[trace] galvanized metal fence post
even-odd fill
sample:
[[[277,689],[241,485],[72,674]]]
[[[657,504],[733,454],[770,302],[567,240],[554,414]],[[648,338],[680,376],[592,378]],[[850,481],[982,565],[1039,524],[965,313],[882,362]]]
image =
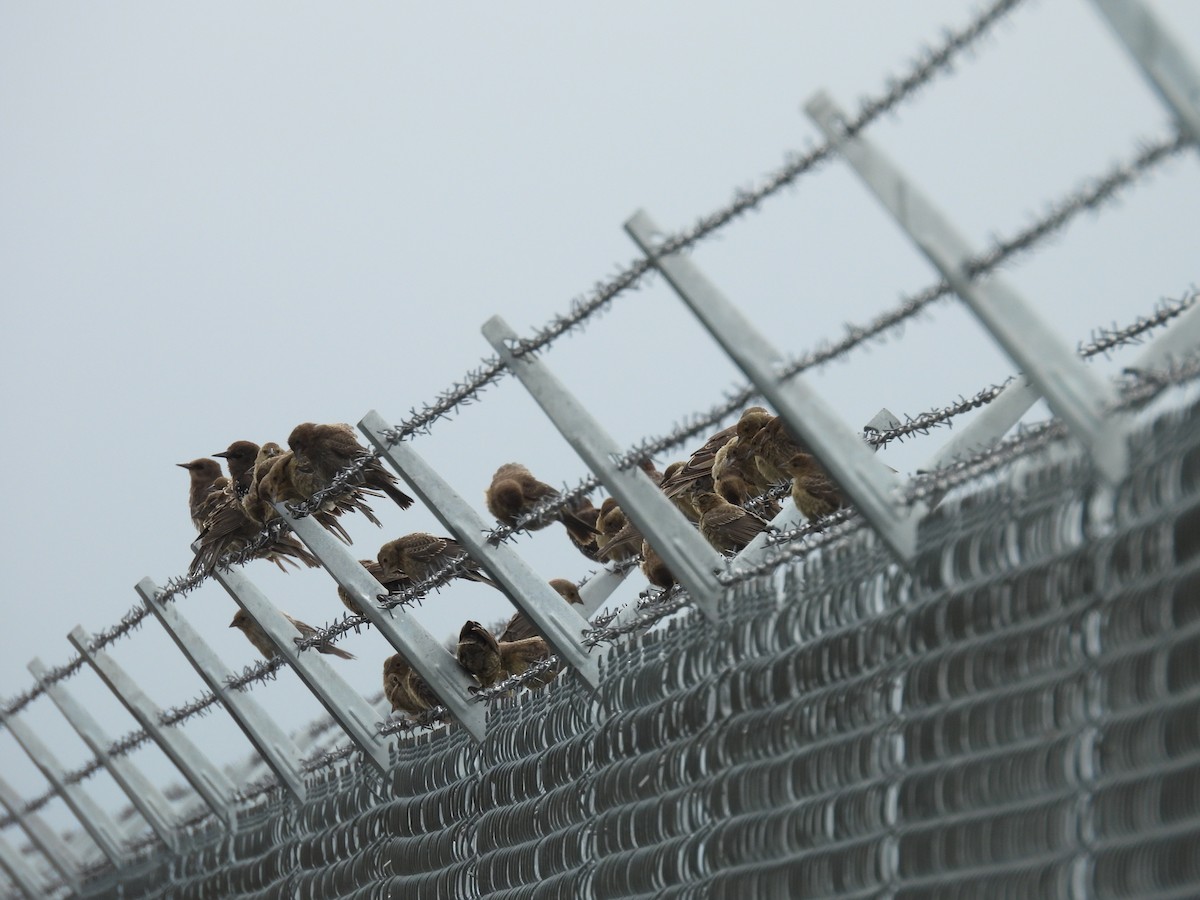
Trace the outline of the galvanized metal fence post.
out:
[[[624,226],[639,248],[650,257],[679,296],[732,359],[827,470],[845,493],[897,556],[907,561],[916,551],[918,513],[898,502],[898,479],[863,442],[861,435],[846,425],[844,420],[799,377],[783,378],[778,375],[786,361],[781,353],[707,280],[691,260],[680,254],[660,255],[652,242],[658,230],[648,214],[640,210]]]
[[[368,760],[382,773],[387,773],[389,765],[389,739],[380,734],[376,726],[379,718],[375,710],[317,652],[300,653],[295,646],[296,629],[259,589],[238,569],[218,570],[214,576],[234,600],[266,633],[280,654]]]
[[[408,611],[399,607],[384,610],[375,599],[388,592],[362,565],[350,551],[311,516],[295,517],[283,502],[274,505],[280,514],[341,587],[355,600],[359,608],[385,639],[426,681],[439,700],[476,740],[482,740],[486,731],[486,711],[481,704],[470,699],[469,690],[475,683],[442,646]],[[302,652],[301,657],[316,655]]]
[[[532,621],[562,662],[570,666],[594,689],[599,683],[598,662],[581,643],[580,634],[590,627],[588,621],[577,612],[511,548],[503,544],[491,546],[484,537],[491,528],[474,509],[444,481],[432,467],[407,443],[390,444],[384,434],[391,426],[373,409],[359,423],[360,428],[388,462],[405,480],[422,501],[463,546],[474,560],[482,564],[501,585],[512,600]]]
[[[0,777],[0,803],[25,833],[31,842],[72,889],[78,892],[80,861],[75,853],[36,812],[25,812],[25,805],[18,794],[7,781]]]
[[[40,738],[31,726],[17,715],[7,715],[0,709],[0,721],[8,730],[78,820],[86,832],[114,866],[120,868],[126,862],[126,855],[119,843],[117,826],[104,810],[84,791],[81,785],[68,783],[64,777],[65,771],[51,750]]]
[[[1149,7],[1139,0],[1093,0],[1094,4],[1141,68],[1163,101],[1177,118],[1181,128],[1195,144],[1200,145],[1200,74],[1184,50]]]
[[[617,444],[547,367],[530,353],[516,354],[517,335],[500,316],[495,316],[482,327],[484,335],[567,441],[614,497],[623,512],[657,551],[696,605],[708,619],[715,620],[722,588],[714,573],[725,567],[725,561],[639,467],[623,468],[617,463],[623,454]]]
[[[230,781],[182,731],[161,724],[162,712],[115,660],[104,651],[90,648],[87,632],[79,625],[68,634],[68,640],[92,667],[102,680],[162,750],[221,822],[230,830],[236,830],[236,812],[231,803],[234,787]]]
[[[805,108],[811,118],[838,149],[893,217],[1036,387],[1088,451],[1101,475],[1112,484],[1121,480],[1127,470],[1129,453],[1122,424],[1114,421],[1108,411],[1117,401],[1116,391],[1088,369],[1066,344],[1060,341],[1023,297],[994,274],[972,281],[968,267],[975,254],[965,239],[895,164],[861,134],[848,135],[845,114],[824,91],[811,98]]]
[[[45,692],[95,756],[110,774],[151,828],[168,848],[177,849],[177,821],[171,810],[170,803],[158,788],[126,757],[109,754],[112,742],[96,719],[71,694],[65,682],[49,683],[44,680],[49,669],[37,658],[28,663],[28,668]]]
[[[159,602],[158,588],[150,578],[144,578],[135,588],[149,610],[166,630],[185,657],[220,701],[283,786],[299,801],[303,801],[307,793],[302,774],[300,754],[292,740],[249,694],[229,687],[227,682],[233,675],[216,653],[184,617],[176,604]]]

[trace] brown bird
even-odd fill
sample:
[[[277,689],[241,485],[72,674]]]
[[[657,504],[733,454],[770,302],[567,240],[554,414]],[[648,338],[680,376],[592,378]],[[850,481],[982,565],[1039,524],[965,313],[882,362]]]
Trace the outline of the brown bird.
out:
[[[375,560],[364,560],[358,560],[371,576],[381,583],[388,593],[395,593],[402,590],[412,582],[405,576],[393,579],[384,579],[382,566]],[[362,611],[357,603],[345,589],[339,585],[337,589],[338,596],[345,607],[353,613],[361,615]]]
[[[810,521],[826,516],[845,505],[845,501],[836,485],[812,455],[805,453],[797,453],[792,456],[784,466],[785,470],[792,478],[792,488],[791,495],[796,508]]]
[[[259,473],[266,471],[251,486],[247,499],[257,494],[261,499],[260,504],[268,518],[274,518],[275,512],[271,502],[306,503],[321,485],[291,451],[284,451],[276,444],[270,443],[263,446],[263,452],[272,454]],[[376,527],[381,524],[365,500],[366,496],[382,496],[375,492],[361,487],[350,492],[326,499],[314,515],[317,521],[347,544],[352,544],[352,539],[337,518],[347,513],[360,512]]]
[[[521,517],[527,514],[541,502],[558,500],[560,492],[551,486],[536,479],[526,467],[518,463],[505,463],[497,469],[485,494],[485,500],[489,512],[505,525],[514,526]],[[573,508],[567,506],[544,521],[531,523],[525,526],[530,531],[543,529],[555,520],[562,523],[576,544],[591,537],[595,530],[592,524],[574,514]]]
[[[250,488],[254,475],[255,466],[260,450],[260,446],[250,441],[240,440],[231,443],[225,451],[213,454],[217,457],[226,459],[229,471],[229,476],[234,487],[235,495],[240,498],[244,498]]]
[[[613,497],[607,497],[603,502],[600,508],[598,522],[598,532],[596,536],[597,556],[601,558],[609,558],[609,544],[629,523],[627,518]],[[622,548],[614,548],[621,559],[627,558],[622,552]]]
[[[807,452],[807,448],[803,445],[789,432],[782,418],[773,417],[755,433],[750,440],[750,444],[756,466],[771,485],[788,481],[790,477],[784,467],[795,454]]]
[[[523,612],[518,612],[513,615],[500,635],[498,641],[503,642],[512,642],[539,635],[534,625]],[[552,579],[549,583],[568,604],[575,604],[582,605],[583,601],[578,588],[574,583],[566,579]]]
[[[245,610],[238,609],[229,627],[237,627],[266,659],[273,659],[277,654],[276,647],[265,632]],[[333,645],[328,641],[324,641],[314,647],[320,653],[334,655],[344,659],[355,659],[354,655]],[[317,634],[315,628],[284,613],[285,617],[297,631],[301,639]]]
[[[294,428],[288,439],[288,445],[304,467],[314,474],[320,487],[326,487],[339,472],[345,469],[353,462],[369,457],[369,452],[358,441],[351,426],[344,424],[328,424],[302,423]],[[371,458],[362,469],[358,480],[368,487],[383,491],[402,509],[410,507],[415,500],[396,487],[397,479],[384,468],[378,459]]]
[[[641,553],[642,558],[641,569],[651,584],[665,589],[672,587],[678,581],[659,555],[647,541],[642,540]]]
[[[771,415],[764,408],[755,406],[745,409],[737,423],[715,433],[677,470],[672,473],[670,478],[664,477],[660,487],[669,498],[689,490],[712,490],[712,465],[717,452],[733,437],[743,432],[751,434]]]
[[[528,638],[511,642],[502,642],[498,644],[500,653],[502,670],[505,678],[523,674],[535,663],[552,654],[546,641],[540,635]],[[545,686],[557,676],[560,667],[548,669],[540,675],[525,682],[523,686],[532,690]]]
[[[386,579],[395,580],[403,576],[415,583],[425,581],[444,566],[456,560],[460,562],[460,570],[453,577],[484,583],[503,591],[499,584],[479,571],[479,564],[470,558],[464,548],[455,539],[417,532],[402,536],[381,546],[376,557]]]
[[[722,553],[740,551],[758,534],[768,527],[768,523],[758,516],[730,503],[715,493],[705,492],[697,495],[696,502],[700,513],[699,530],[712,546]]]
[[[598,527],[599,511],[585,498],[571,508],[572,515],[585,523],[588,527],[587,531],[582,530],[578,532],[568,527],[567,532],[573,546],[587,558],[593,561],[598,561],[596,539],[599,531]]]
[[[479,682],[481,688],[487,688],[513,675],[523,674],[534,662],[549,655],[549,648],[544,639],[536,636],[512,642],[500,642],[485,628],[477,622],[467,621],[460,632],[457,654],[459,664]],[[549,672],[529,684],[540,686],[553,679],[555,673]]]
[[[481,687],[487,688],[506,677],[503,672],[499,643],[493,634],[476,621],[467,621],[460,631],[456,655],[459,665],[477,680]]]
[[[261,539],[261,526],[247,515],[241,502],[234,494],[231,486],[226,484],[221,490],[210,496],[211,507],[198,536],[198,547],[189,569],[189,575],[200,573],[211,575],[221,560],[229,554],[243,551]],[[285,562],[294,566],[301,562],[310,567],[317,567],[320,562],[292,535],[281,533],[274,536],[270,543],[255,551],[252,558],[268,558],[286,572]]]
[[[383,680],[384,694],[391,704],[392,711],[401,710],[415,717],[439,705],[440,702],[427,683],[408,663],[401,654],[396,653],[386,659],[383,668]]]
[[[699,515],[696,510],[692,499],[694,492],[694,484],[682,487],[673,494],[667,493],[668,499],[693,523],[698,522]],[[681,460],[668,465],[663,473],[663,480],[659,487],[670,483],[676,474],[680,472],[686,464]]]
[[[190,478],[189,497],[189,512],[194,525],[198,531],[203,530],[205,518],[211,513],[216,501],[214,495],[219,493],[229,482],[221,473],[220,464],[213,459],[202,458],[177,465],[188,470]]]

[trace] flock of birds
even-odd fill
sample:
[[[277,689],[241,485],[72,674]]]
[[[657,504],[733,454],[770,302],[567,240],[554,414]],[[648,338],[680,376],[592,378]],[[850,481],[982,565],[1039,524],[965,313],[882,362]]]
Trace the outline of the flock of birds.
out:
[[[252,550],[253,558],[268,558],[279,566],[319,566],[318,560],[290,533],[281,532],[256,550],[265,526],[278,516],[273,502],[306,503],[353,463],[362,463],[357,482],[326,500],[312,513],[321,524],[347,544],[352,540],[338,519],[347,513],[360,513],[380,526],[368,502],[386,495],[404,510],[415,501],[397,487],[396,478],[362,446],[349,425],[303,423],[292,429],[286,450],[276,443],[235,442],[215,456],[227,460],[227,477],[216,459],[204,458],[178,464],[190,472],[189,509],[198,534],[189,574],[211,574],[228,555]],[[835,483],[778,418],[761,407],[751,407],[731,426],[714,434],[685,461],[672,463],[661,474],[648,459],[640,467],[719,553],[737,553],[766,528],[779,508],[771,489],[790,483],[793,503],[811,521],[841,508],[845,502]],[[529,530],[539,530],[560,521],[574,546],[590,561],[632,564],[636,560],[651,584],[668,589],[677,581],[661,558],[610,496],[597,507],[587,497],[561,506],[551,515],[523,524]],[[375,558],[359,562],[390,594],[402,591],[452,567],[453,577],[476,581],[502,590],[454,538],[415,531],[382,544]],[[548,645],[525,614],[517,612],[498,634],[471,620],[460,631],[455,653],[459,665],[484,689],[525,671],[551,653]],[[543,503],[559,500],[560,493],[517,462],[500,465],[485,493],[486,506],[501,524],[514,526]],[[399,653],[383,662],[384,692],[393,708],[417,716],[441,704],[428,685]],[[273,642],[249,615],[240,610],[231,621],[268,660],[277,654]],[[583,604],[576,584],[563,578],[548,582],[567,603]],[[551,667],[524,682],[530,688],[542,687],[558,674]],[[288,616],[300,640],[316,634],[314,627]],[[325,640],[316,650],[348,659],[353,655]],[[354,613],[362,612],[355,599],[339,586],[339,600]],[[764,516],[747,508],[752,500]]]

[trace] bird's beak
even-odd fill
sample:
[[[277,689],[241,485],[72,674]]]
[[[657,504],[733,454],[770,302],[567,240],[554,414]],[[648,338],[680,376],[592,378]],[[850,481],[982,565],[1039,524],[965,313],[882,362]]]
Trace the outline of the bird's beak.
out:
[[[218,452],[218,453],[211,454],[216,457],[223,458],[228,458],[228,452]]]
[[[180,463],[182,464],[176,464],[177,466],[185,468],[185,469],[190,468],[190,464],[186,464]]]
[[[228,627],[232,628],[237,626],[237,622],[233,620]]]

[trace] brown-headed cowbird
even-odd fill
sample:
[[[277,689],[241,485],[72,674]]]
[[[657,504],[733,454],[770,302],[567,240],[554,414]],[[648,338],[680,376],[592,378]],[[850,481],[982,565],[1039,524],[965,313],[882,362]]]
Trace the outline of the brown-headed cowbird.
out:
[[[366,571],[380,583],[388,593],[395,593],[407,587],[411,582],[406,576],[385,580],[382,566],[375,560],[360,559],[359,561]],[[339,585],[337,589],[338,596],[345,607],[353,613],[361,615],[362,611],[359,606],[347,591]]]
[[[277,655],[277,650],[265,631],[243,610],[238,610],[229,626],[238,628],[265,658],[272,659]],[[320,653],[333,655],[346,659],[355,659],[354,655],[333,645],[328,641],[324,641],[314,647]],[[295,628],[301,638],[308,638],[317,632],[313,627],[284,613],[285,617]]]
[[[567,532],[573,546],[587,558],[593,561],[598,561],[597,541],[599,512],[586,497],[572,507],[572,515],[581,520],[588,526],[587,530],[577,532],[568,527]]]
[[[328,424],[302,423],[294,428],[288,439],[289,446],[301,463],[315,475],[320,488],[326,487],[338,473],[355,461],[369,457],[369,451],[359,443],[351,426],[342,423]],[[371,458],[361,471],[361,482],[368,487],[383,491],[402,509],[410,507],[415,501],[396,486],[397,480],[377,459]]]
[[[489,512],[505,525],[512,526],[541,502],[556,500],[561,493],[551,486],[536,479],[526,467],[518,463],[505,463],[497,469],[485,494],[485,500]],[[541,523],[531,523],[525,527],[531,531],[545,528],[554,520],[560,521],[577,544],[594,534],[594,528],[588,521],[575,515],[572,507],[566,507]]]
[[[540,635],[524,639],[510,642],[502,642],[498,644],[501,660],[501,665],[504,678],[524,674],[532,664],[552,654],[546,641]],[[556,677],[558,668],[550,668],[540,675],[525,682],[524,686],[530,689],[535,689],[546,685]]]
[[[697,507],[700,512],[699,530],[708,542],[721,553],[740,551],[758,534],[768,527],[768,523],[756,515],[730,503],[715,493],[705,492],[696,496]]]
[[[222,490],[211,495],[212,507],[197,538],[198,548],[189,569],[189,575],[200,573],[211,575],[221,559],[228,554],[242,551],[259,541],[262,527],[247,515],[240,500],[235,495],[228,483]],[[285,562],[294,566],[301,562],[310,567],[317,567],[320,562],[292,535],[281,533],[274,536],[271,542],[254,553],[252,558],[268,558],[286,572]]]
[[[222,475],[219,463],[212,459],[202,458],[176,465],[188,470],[190,478],[189,495],[189,512],[194,525],[199,532],[203,529],[205,519],[211,512],[217,501],[217,496],[230,481]]]
[[[261,499],[257,505],[269,519],[274,517],[275,511],[272,502],[305,503],[317,489],[310,473],[291,451],[283,451],[276,443],[264,444],[260,454],[270,452],[270,456],[261,472],[265,472],[252,483],[247,501],[256,496]],[[353,543],[349,534],[337,519],[343,514],[359,511],[374,525],[381,525],[363,496],[380,496],[374,492],[359,487],[348,493],[325,500],[314,514],[317,521],[347,544]]]
[[[512,642],[539,635],[534,625],[523,612],[517,612],[512,617],[499,637],[499,642]],[[569,604],[577,604],[582,605],[583,601],[577,586],[569,580],[556,578],[549,581],[550,586]]]
[[[664,561],[647,541],[643,540],[641,548],[642,561],[641,569],[651,584],[666,589],[676,584],[677,580]]]
[[[763,407],[749,407],[743,412],[738,422],[711,435],[701,447],[693,453],[685,463],[666,478],[666,472],[660,487],[669,498],[690,490],[694,492],[712,489],[712,465],[717,452],[733,437],[744,431],[752,432],[765,416],[769,419],[770,415]]]
[[[214,456],[226,459],[229,471],[229,476],[234,487],[235,495],[240,498],[244,498],[250,487],[254,474],[255,465],[259,454],[260,446],[250,441],[240,440],[232,442],[225,451],[213,454]]]
[[[755,464],[764,477],[772,484],[776,484],[788,481],[790,477],[784,467],[795,454],[807,452],[805,447],[789,432],[782,418],[774,416],[754,434],[750,441]]]
[[[503,672],[499,643],[493,634],[476,621],[467,621],[460,631],[456,654],[459,665],[469,674],[473,676],[482,688],[487,688],[506,677]]]
[[[693,523],[698,522],[699,515],[696,510],[692,499],[694,491],[694,485],[686,485],[672,493],[667,493],[668,499]],[[660,489],[671,482],[675,475],[679,473],[685,465],[681,460],[670,464],[664,469],[662,482]]]
[[[392,711],[401,710],[415,717],[439,705],[439,701],[425,680],[408,663],[401,654],[396,653],[386,659],[383,668],[383,681],[384,693],[391,705]]]
[[[628,520],[614,498],[608,497],[601,503],[597,524],[598,533],[595,538],[598,557],[605,558],[608,545],[612,538],[619,533],[626,524]]]
[[[795,453],[784,465],[785,471],[792,476],[792,488],[791,495],[796,508],[811,521],[830,514],[846,504],[836,485],[812,455],[805,453]]]
[[[402,536],[381,546],[376,558],[386,579],[393,580],[405,576],[413,583],[425,581],[444,566],[454,561],[460,561],[460,569],[453,577],[484,583],[503,591],[499,584],[479,571],[479,564],[470,558],[464,548],[455,539],[417,532]]]

